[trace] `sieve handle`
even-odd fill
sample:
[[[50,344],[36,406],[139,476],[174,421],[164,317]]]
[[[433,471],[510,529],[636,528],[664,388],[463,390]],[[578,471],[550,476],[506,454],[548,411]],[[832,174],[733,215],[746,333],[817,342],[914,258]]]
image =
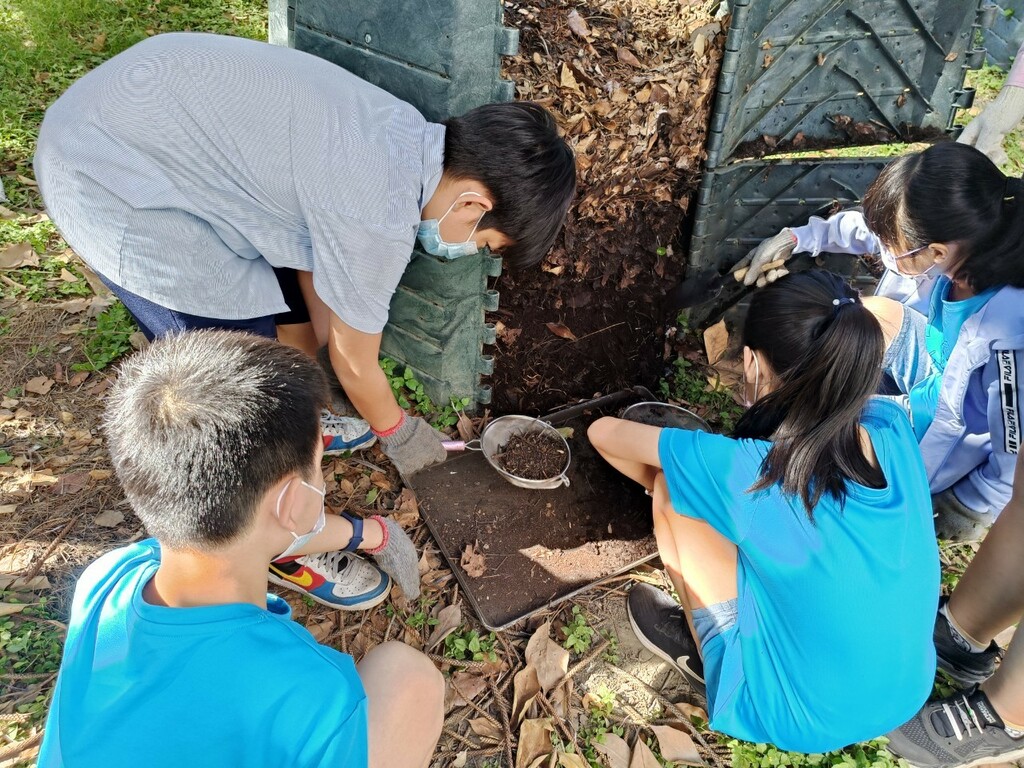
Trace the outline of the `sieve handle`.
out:
[[[452,440],[442,441],[442,445],[445,450],[449,452],[460,452],[466,450],[477,451],[481,450],[479,440],[475,439],[470,441]]]

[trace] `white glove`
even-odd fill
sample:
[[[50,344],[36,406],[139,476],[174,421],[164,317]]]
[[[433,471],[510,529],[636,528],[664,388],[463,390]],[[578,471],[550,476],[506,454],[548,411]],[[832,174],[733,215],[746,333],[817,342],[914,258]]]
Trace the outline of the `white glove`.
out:
[[[756,283],[758,288],[789,273],[784,264],[792,255],[797,242],[797,237],[791,229],[785,228],[776,235],[763,241],[748,253],[733,269],[733,277],[748,286]]]
[[[985,154],[997,165],[1001,166],[1008,162],[1008,157],[1002,146],[1005,136],[1019,124],[1024,117],[1024,87],[1005,85],[994,100],[985,107],[964,129],[957,141],[974,147]]]

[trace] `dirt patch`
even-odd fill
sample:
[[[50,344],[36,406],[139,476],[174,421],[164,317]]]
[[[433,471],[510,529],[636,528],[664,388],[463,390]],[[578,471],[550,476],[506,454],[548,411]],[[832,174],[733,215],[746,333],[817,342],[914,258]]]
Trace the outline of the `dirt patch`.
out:
[[[651,528],[650,503],[640,488],[609,466],[586,440],[586,427],[602,415],[617,415],[626,405],[647,398],[643,395],[632,392],[610,396],[601,402],[574,407],[549,419],[556,426],[572,427],[573,461],[568,472],[571,485],[552,490],[531,490],[515,487],[495,473],[480,453],[465,455],[419,473],[412,478],[423,516],[483,622],[490,627],[502,627],[551,602],[566,597],[597,580],[622,571],[652,556],[656,550]],[[485,557],[487,574],[476,578],[462,562],[468,544]]]
[[[554,478],[561,474],[566,467],[568,459],[563,441],[553,434],[543,432],[527,432],[511,436],[501,450],[493,458],[502,469],[519,478],[533,480],[542,480]]]
[[[540,269],[501,276],[495,286],[501,295],[501,311],[490,318],[499,325],[495,351],[494,404],[497,413],[543,413],[558,405],[638,384],[652,385],[662,374],[661,340],[666,326],[661,298],[683,273],[680,228],[689,212],[698,186],[712,99],[725,35],[724,24],[711,16],[716,3],[665,3],[646,0],[597,0],[587,3],[505,2],[506,24],[520,28],[520,55],[509,60],[504,75],[516,83],[518,98],[538,100],[554,112],[578,156],[579,193],[562,234]],[[571,337],[553,332],[552,327],[569,329]]]

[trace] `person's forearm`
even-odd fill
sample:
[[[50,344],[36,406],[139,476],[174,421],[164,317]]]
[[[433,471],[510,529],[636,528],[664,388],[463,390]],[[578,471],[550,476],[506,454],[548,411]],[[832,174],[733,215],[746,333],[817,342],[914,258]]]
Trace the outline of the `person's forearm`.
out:
[[[352,365],[347,361],[337,359],[341,356],[331,349],[331,361],[342,387],[354,407],[376,432],[382,432],[392,428],[401,420],[404,413],[396,401],[387,378],[374,359],[372,365],[367,361],[360,365]]]
[[[353,535],[353,526],[348,520],[341,516],[328,514],[324,530],[310,541],[295,554],[300,555],[334,551],[346,548],[349,544]],[[364,523],[362,541],[358,547],[359,550],[370,550],[378,548],[383,542],[383,529],[378,520],[366,519]]]

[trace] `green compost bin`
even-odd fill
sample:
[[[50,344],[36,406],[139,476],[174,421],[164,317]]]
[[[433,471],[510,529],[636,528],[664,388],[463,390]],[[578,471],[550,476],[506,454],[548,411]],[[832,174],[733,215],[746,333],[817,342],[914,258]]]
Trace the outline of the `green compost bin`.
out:
[[[269,41],[308,52],[337,64],[417,107],[428,120],[439,122],[487,103],[512,100],[514,85],[500,78],[501,57],[517,53],[519,31],[503,27],[500,0],[373,0],[269,0]],[[485,322],[485,312],[498,309],[498,293],[488,289],[488,280],[500,274],[501,260],[487,251],[446,262],[416,248],[391,304],[389,323],[383,334],[382,354],[412,368],[433,401],[444,406],[452,399],[470,398],[470,409],[490,402],[491,390],[480,378],[493,372],[493,358],[484,353],[484,346],[495,343],[495,329]]]

